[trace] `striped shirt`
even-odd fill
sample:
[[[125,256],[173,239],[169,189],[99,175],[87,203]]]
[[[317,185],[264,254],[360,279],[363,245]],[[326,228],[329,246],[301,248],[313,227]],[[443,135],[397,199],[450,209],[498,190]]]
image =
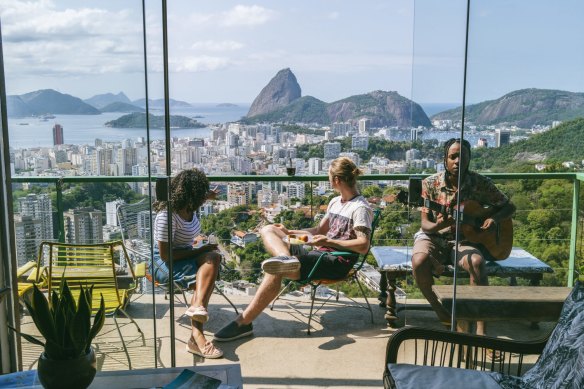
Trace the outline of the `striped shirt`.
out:
[[[193,213],[192,220],[188,221],[183,220],[177,213],[172,213],[172,231],[173,235],[172,246],[176,248],[179,247],[188,247],[192,246],[195,237],[199,235],[201,231],[201,227],[200,222],[195,213]],[[161,212],[157,213],[154,224],[154,239],[157,241],[168,242],[168,229],[167,210],[162,210]]]

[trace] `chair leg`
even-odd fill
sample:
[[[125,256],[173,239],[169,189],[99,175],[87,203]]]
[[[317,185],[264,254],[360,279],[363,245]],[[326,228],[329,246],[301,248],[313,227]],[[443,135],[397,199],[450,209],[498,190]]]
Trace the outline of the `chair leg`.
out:
[[[236,314],[239,315],[238,309],[237,308],[232,302],[217,285],[215,285],[215,289],[219,294],[225,298],[228,303],[232,306],[235,311]]]
[[[270,310],[274,310],[273,309],[275,303],[286,290],[290,287],[293,282],[294,281],[289,281],[280,291],[276,297],[275,297],[270,306]]]
[[[355,281],[356,281],[363,296],[365,300],[367,305],[367,309],[369,310],[371,319],[371,322],[373,325],[374,321],[373,316],[373,312],[362,285],[357,277],[354,277]]]
[[[123,348],[127,358],[128,362],[128,366],[129,370],[132,370],[131,359],[126,345],[117,320],[116,314],[114,311],[113,318],[114,322],[120,338],[122,342]]]
[[[311,305],[309,314],[308,323],[307,335],[311,335],[311,331],[310,333],[311,327],[311,323],[315,298],[317,289],[317,287],[313,285],[311,285]]]

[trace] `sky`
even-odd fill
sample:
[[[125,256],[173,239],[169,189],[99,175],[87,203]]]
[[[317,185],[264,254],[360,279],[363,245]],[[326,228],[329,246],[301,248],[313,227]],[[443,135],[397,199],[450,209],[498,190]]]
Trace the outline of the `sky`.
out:
[[[168,0],[169,84],[170,97],[192,103],[250,103],[280,69],[291,68],[301,87],[302,93],[329,102],[376,90],[394,91],[419,103],[461,103],[464,94],[468,104],[494,99],[517,89],[538,88],[584,92],[584,53],[581,42],[584,31],[584,2],[577,0],[475,0],[470,3],[469,36],[466,87],[464,92],[464,57],[467,1],[461,0],[370,0],[220,1]],[[49,88],[85,99],[98,94],[123,92],[132,100],[145,97],[142,2],[137,0],[0,0],[0,17],[7,95],[18,94]],[[151,98],[163,98],[162,25],[161,1],[148,0],[146,11],[146,41],[149,93]]]

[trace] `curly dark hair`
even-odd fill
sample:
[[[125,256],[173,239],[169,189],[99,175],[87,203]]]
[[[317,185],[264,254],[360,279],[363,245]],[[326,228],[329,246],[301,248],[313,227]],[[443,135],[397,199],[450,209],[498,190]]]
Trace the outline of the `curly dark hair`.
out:
[[[177,211],[185,209],[189,212],[194,212],[206,201],[210,186],[207,177],[201,170],[195,169],[189,169],[181,172],[171,179],[170,188],[170,201],[172,210]],[[167,207],[167,203],[166,199],[158,199],[153,205],[154,211],[159,212]],[[162,184],[164,185],[165,181],[157,182],[157,185]]]

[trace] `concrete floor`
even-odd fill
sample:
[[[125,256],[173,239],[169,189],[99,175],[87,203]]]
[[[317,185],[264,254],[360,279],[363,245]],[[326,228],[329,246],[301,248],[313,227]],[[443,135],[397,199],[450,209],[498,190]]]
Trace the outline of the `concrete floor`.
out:
[[[133,324],[123,317],[119,319],[128,348],[133,369],[173,366],[171,356],[171,324],[175,330],[175,366],[184,366],[240,363],[244,388],[382,388],[382,378],[387,340],[395,330],[387,327],[384,317],[384,310],[376,305],[377,301],[373,300],[374,324],[370,322],[369,311],[344,305],[349,300],[341,299],[343,304],[331,302],[318,312],[312,323],[312,335],[307,335],[307,316],[310,305],[308,298],[287,296],[278,301],[273,311],[267,310],[254,322],[254,336],[227,343],[217,343],[225,352],[224,358],[213,360],[200,360],[185,351],[185,343],[190,333],[190,320],[182,315],[185,306],[176,305],[174,320],[170,319],[169,302],[160,295],[156,295],[156,337],[152,317],[152,295],[136,295],[126,311],[138,322],[144,333],[144,342]],[[128,362],[111,317],[94,343],[97,353],[99,370],[128,370]],[[541,337],[551,330],[553,323],[540,323],[540,330],[529,330],[529,322],[504,323],[498,322],[488,326],[489,335],[518,339],[532,339]],[[220,295],[213,294],[210,306],[210,319],[204,327],[209,337],[236,316],[234,311]],[[402,311],[397,326],[412,325],[434,328],[443,328],[431,311]],[[23,370],[34,369],[41,348],[23,341]],[[230,295],[231,300],[241,309],[247,305],[251,297]],[[34,333],[35,329],[29,316],[23,315],[23,332]]]

